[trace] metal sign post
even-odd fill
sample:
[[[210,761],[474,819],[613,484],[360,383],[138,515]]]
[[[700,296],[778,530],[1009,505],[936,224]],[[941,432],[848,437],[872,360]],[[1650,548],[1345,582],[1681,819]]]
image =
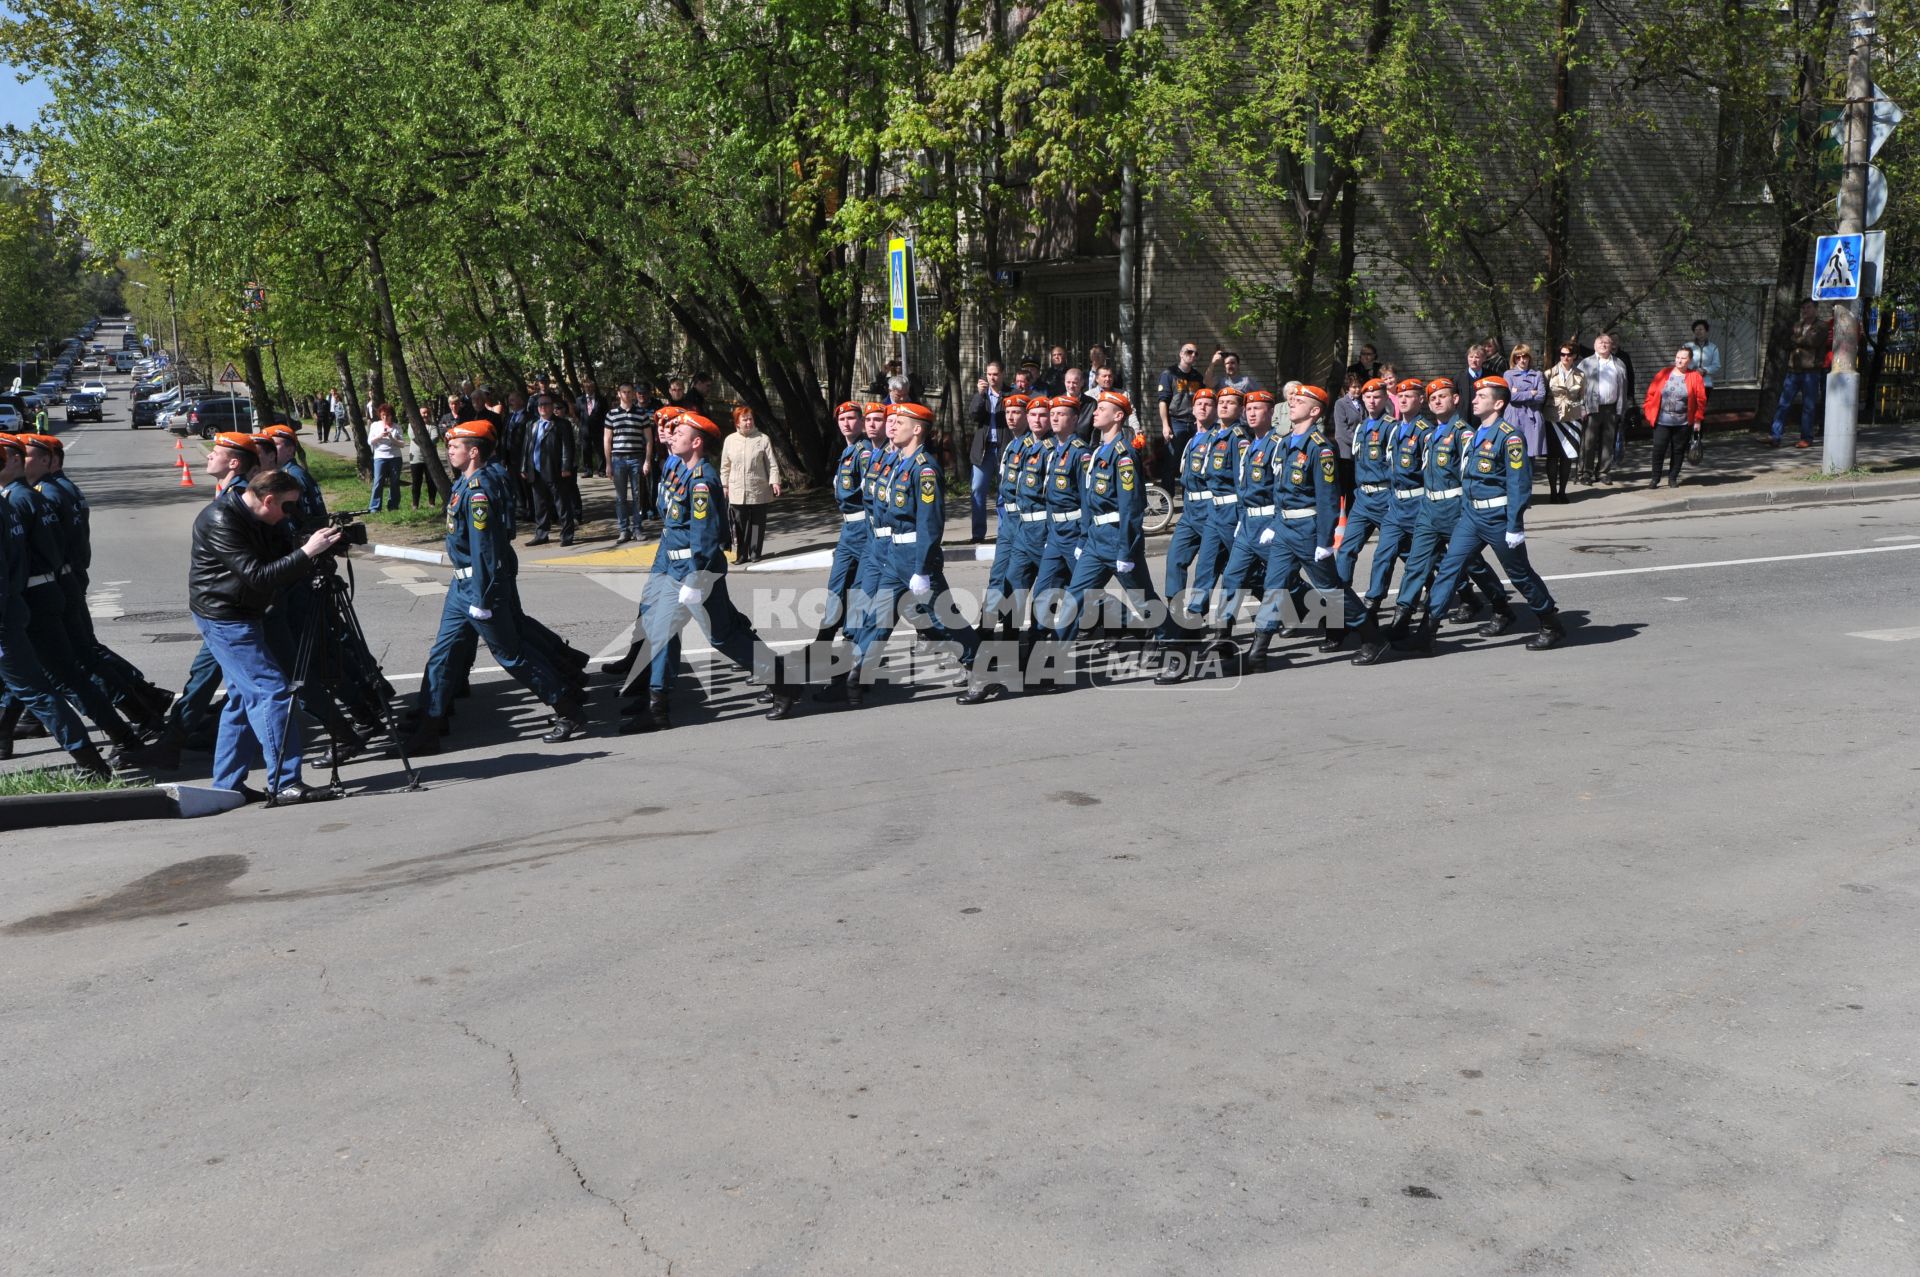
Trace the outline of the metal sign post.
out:
[[[899,335],[898,344],[901,375],[908,376],[910,372],[907,333],[918,329],[917,292],[912,241],[903,237],[894,237],[888,243],[889,312],[889,329]]]

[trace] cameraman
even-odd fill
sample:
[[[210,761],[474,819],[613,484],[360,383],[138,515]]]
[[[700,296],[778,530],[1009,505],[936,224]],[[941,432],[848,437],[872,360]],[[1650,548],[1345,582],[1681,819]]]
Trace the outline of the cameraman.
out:
[[[303,802],[310,794],[300,777],[301,757],[288,675],[270,648],[265,627],[266,614],[280,590],[311,573],[314,559],[335,547],[342,533],[331,527],[314,531],[300,548],[288,553],[281,523],[299,510],[302,493],[297,478],[275,468],[249,475],[244,488],[222,494],[203,510],[194,522],[189,583],[190,605],[195,621],[227,681],[229,694],[221,716],[215,750],[213,784],[255,797],[243,784],[253,759],[260,758],[267,771],[268,796],[276,803]]]

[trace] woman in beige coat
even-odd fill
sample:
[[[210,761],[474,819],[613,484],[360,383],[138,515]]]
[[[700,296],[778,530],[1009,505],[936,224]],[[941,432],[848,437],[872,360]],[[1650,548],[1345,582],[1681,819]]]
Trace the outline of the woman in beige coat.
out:
[[[735,408],[733,416],[734,433],[723,444],[719,467],[723,490],[731,512],[736,563],[748,563],[762,558],[767,508],[781,493],[781,475],[769,438],[758,430],[750,407]]]

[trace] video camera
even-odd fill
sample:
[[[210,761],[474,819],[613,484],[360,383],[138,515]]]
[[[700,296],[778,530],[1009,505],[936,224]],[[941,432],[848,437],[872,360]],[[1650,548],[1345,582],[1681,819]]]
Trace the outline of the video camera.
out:
[[[374,511],[370,508],[365,510],[328,512],[327,519],[328,526],[341,530],[342,536],[336,549],[354,546],[364,546],[368,544],[368,527],[358,519]]]

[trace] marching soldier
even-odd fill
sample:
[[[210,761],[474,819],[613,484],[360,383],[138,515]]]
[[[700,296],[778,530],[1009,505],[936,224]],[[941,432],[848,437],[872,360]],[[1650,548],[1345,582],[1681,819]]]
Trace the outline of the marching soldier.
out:
[[[952,607],[941,543],[945,524],[943,482],[937,461],[924,445],[925,434],[933,419],[932,410],[921,404],[901,403],[888,408],[888,433],[896,454],[879,483],[885,523],[891,529],[876,588],[855,646],[854,661],[845,683],[848,705],[861,704],[864,673],[877,659],[871,654],[887,640],[903,607],[909,610],[909,621],[935,641],[955,644],[963,655],[978,649],[972,627],[952,628],[939,616],[939,609]]]
[[[0,760],[12,758],[14,729],[23,710],[31,712],[57,744],[72,756],[81,771],[98,779],[110,779],[112,770],[90,741],[86,727],[59,683],[43,666],[29,638],[30,613],[24,596],[29,572],[27,530],[17,516],[13,502],[0,499],[0,689],[6,692],[4,717],[0,719]],[[0,435],[0,458],[13,436]]]
[[[25,639],[47,675],[103,731],[116,748],[115,759],[139,747],[139,737],[116,710],[104,690],[94,682],[80,636],[68,627],[69,604],[61,579],[70,572],[61,548],[59,514],[26,480],[26,442],[12,435],[0,435],[0,488],[20,531],[15,542],[26,565],[21,596],[26,606]]]
[[[1216,429],[1207,464],[1215,521],[1232,520],[1226,563],[1218,573],[1223,591],[1215,634],[1221,642],[1228,642],[1241,598],[1249,587],[1264,587],[1271,537],[1268,530],[1275,514],[1272,440],[1269,427],[1275,396],[1263,388],[1247,393],[1245,435],[1234,435],[1235,424]],[[1191,671],[1185,662],[1169,659],[1155,680],[1166,686],[1180,681]],[[1230,459],[1235,466],[1232,492],[1221,492],[1215,467]],[[1255,643],[1263,657],[1271,635],[1263,645],[1256,633]],[[1197,598],[1204,609],[1212,589],[1209,582],[1208,591]],[[1230,397],[1237,411],[1241,398],[1236,394]]]
[[[1387,407],[1387,388],[1378,377],[1364,382],[1360,398],[1365,417],[1356,427],[1351,442],[1354,486],[1335,563],[1336,574],[1342,585],[1351,588],[1359,554],[1376,530],[1383,527],[1391,511],[1389,438],[1394,419]]]
[[[520,632],[511,521],[500,516],[480,473],[490,460],[495,437],[491,422],[476,420],[458,424],[448,432],[448,460],[459,474],[448,501],[446,549],[455,571],[446,596],[441,626],[431,650],[423,685],[428,691],[419,723],[405,745],[407,753],[436,753],[452,698],[449,665],[460,639],[470,630],[484,640],[501,667],[553,709],[554,721],[542,741],[557,744],[585,735],[585,710],[561,673],[526,645]]]
[[[1226,573],[1240,525],[1241,503],[1239,492],[1245,458],[1253,435],[1243,418],[1243,392],[1224,385],[1216,394],[1217,419],[1205,463],[1209,502],[1209,520],[1203,527],[1201,544],[1193,562],[1189,592],[1182,619],[1184,629],[1200,627],[1217,588],[1231,591],[1236,587]],[[1262,402],[1271,405],[1270,391]],[[1230,622],[1221,628],[1231,630]]]
[[[689,621],[697,621],[713,649],[744,670],[753,671],[758,637],[749,621],[731,601],[726,582],[727,564],[724,548],[727,512],[718,471],[706,454],[719,445],[720,427],[702,414],[684,411],[673,419],[669,448],[677,461],[663,487],[664,518],[655,560],[666,565],[649,577],[641,606],[648,660],[648,703],[627,711],[621,733],[670,728],[670,697],[680,632]],[[780,673],[776,657],[767,719],[780,720],[790,715],[798,696]]]
[[[1333,543],[1340,501],[1336,448],[1318,427],[1331,399],[1322,387],[1302,383],[1293,388],[1288,403],[1290,430],[1284,438],[1276,433],[1270,445],[1276,516],[1261,536],[1270,545],[1265,581],[1266,596],[1248,660],[1259,669],[1280,623],[1280,602],[1292,581],[1301,578],[1324,599],[1341,593],[1345,609],[1341,622],[1330,626],[1319,650],[1338,650],[1348,626],[1359,626],[1364,611],[1352,590],[1342,587],[1335,572]]]
[[[1378,662],[1390,646],[1379,630],[1378,613],[1388,593],[1395,564],[1405,558],[1411,548],[1425,503],[1423,464],[1427,438],[1433,427],[1421,413],[1425,405],[1424,384],[1417,378],[1404,378],[1393,387],[1395,415],[1384,438],[1385,466],[1377,469],[1371,460],[1363,460],[1361,433],[1374,431],[1373,421],[1356,434],[1356,473],[1387,475],[1388,501],[1372,559],[1369,585],[1363,599],[1364,610],[1360,647],[1352,663],[1365,666]]]
[[[1438,424],[1428,433],[1422,465],[1424,497],[1412,548],[1403,577],[1389,640],[1403,638],[1424,591],[1428,590],[1460,515],[1461,474],[1468,445],[1474,430],[1458,416],[1459,396],[1453,378],[1443,377],[1427,382],[1427,406]],[[1496,614],[1508,611],[1508,592],[1485,561],[1477,555],[1467,558],[1465,570],[1493,602]]]
[[[1071,396],[1035,397],[1029,401],[1023,438],[1027,446],[1013,459],[1018,469],[1013,473],[1013,506],[1003,509],[1000,535],[1011,542],[998,608],[985,606],[975,643],[985,639],[988,617],[995,619],[999,633],[1021,635],[1015,649],[1017,666],[1023,671],[1032,642],[1022,616],[1032,595],[1046,545],[1049,518],[1046,481],[1047,463],[1053,438],[1073,432],[1079,404]],[[955,698],[962,705],[981,704],[1007,692],[1008,680],[1005,676],[976,679]],[[963,662],[970,670],[977,670],[977,649],[964,655]]]
[[[1101,437],[1088,463],[1082,489],[1085,537],[1068,586],[1068,611],[1055,633],[1060,642],[1070,643],[1081,629],[1089,593],[1102,589],[1109,579],[1118,579],[1134,612],[1158,600],[1149,574],[1143,570],[1144,536],[1143,464],[1135,455],[1131,437],[1122,429],[1133,414],[1129,398],[1118,391],[1102,391],[1097,398],[1093,422]]]
[[[824,644],[851,627],[847,601],[856,588],[859,570],[873,540],[865,492],[866,471],[875,447],[864,433],[862,406],[855,402],[845,402],[836,409],[836,423],[846,441],[834,472],[832,491],[842,521],[829,575],[827,608],[816,641]]]
[[[1184,504],[1167,551],[1164,580],[1168,613],[1160,635],[1167,640],[1177,636],[1177,619],[1188,615],[1184,608],[1189,570],[1198,559],[1212,517],[1212,492],[1208,483],[1207,469],[1215,428],[1215,392],[1203,387],[1192,394],[1192,414],[1195,428],[1177,462]]]
[[[1088,444],[1074,433],[1055,435],[1044,455],[1045,535],[1034,580],[1028,635],[1029,648],[1042,630],[1054,628],[1049,618],[1056,618],[1065,603],[1065,590],[1072,578],[1084,541],[1083,485],[1092,454]]]
[[[998,480],[995,502],[997,523],[995,550],[983,599],[978,629],[984,632],[1010,627],[1012,623],[1007,614],[1013,601],[1006,584],[1007,570],[1019,543],[1013,509],[1016,502],[1021,461],[1036,446],[1029,418],[1037,417],[1044,427],[1048,420],[1050,401],[1045,395],[1030,396],[1017,394],[1003,397],[1000,405],[1010,434],[998,461]]]
[[[1472,407],[1479,424],[1468,439],[1462,482],[1464,493],[1458,522],[1435,580],[1432,601],[1413,650],[1430,653],[1439,616],[1443,616],[1468,563],[1478,558],[1482,545],[1493,552],[1538,619],[1539,631],[1526,645],[1530,650],[1549,650],[1566,638],[1552,595],[1532,569],[1525,546],[1524,512],[1531,499],[1532,474],[1524,436],[1502,417],[1512,392],[1504,378],[1486,376],[1475,383]],[[1497,634],[1500,613],[1505,611],[1503,598],[1497,606],[1496,619],[1481,627],[1481,634]]]

